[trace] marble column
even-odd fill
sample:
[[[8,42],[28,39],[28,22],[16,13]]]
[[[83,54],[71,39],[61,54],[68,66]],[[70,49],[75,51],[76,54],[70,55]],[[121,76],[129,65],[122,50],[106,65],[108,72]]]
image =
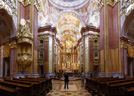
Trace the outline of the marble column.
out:
[[[128,39],[123,37],[119,38],[121,39],[121,51],[120,49],[121,57],[121,65],[122,69],[121,67],[122,70],[121,70],[123,74],[123,76],[128,76],[128,48],[127,50],[128,43]]]
[[[1,51],[0,49],[1,53],[0,51],[1,56],[0,57],[1,57],[0,60],[1,58],[0,62],[1,60],[0,65],[0,77],[3,77],[3,61],[4,53],[3,55],[4,46],[1,46]]]
[[[84,47],[85,50],[84,52],[85,54],[85,72],[88,73],[89,73],[89,37],[87,36],[86,35],[84,40],[86,41],[84,41],[85,45],[85,49]]]
[[[93,36],[89,36],[89,72],[92,73],[93,73],[94,66],[93,61],[93,56],[94,58],[93,54],[94,50],[93,49]]]
[[[99,76],[103,77],[102,76],[104,77],[105,75],[105,66],[104,62],[105,64],[104,56],[104,52],[105,54],[104,49],[104,5],[103,5],[100,10],[100,63],[99,67],[100,65],[99,70]]]
[[[45,51],[44,55],[45,53],[44,60],[44,64],[45,62],[44,67],[44,73],[47,78],[51,77],[49,76],[54,76],[55,75],[54,70],[54,44],[55,36],[55,32],[52,31],[54,30],[49,30],[51,31],[47,31],[46,33],[50,33],[46,35],[44,41],[44,53]]]
[[[44,40],[44,74],[48,73],[49,71],[49,37],[47,36],[43,36],[45,37]]]
[[[10,76],[13,77],[15,76],[16,70],[16,64],[17,66],[16,62],[17,54],[17,50],[16,41],[13,41],[9,44],[10,48]]]
[[[53,42],[53,36],[49,36],[49,73],[53,73],[54,72],[53,68],[54,70],[54,67],[53,64],[54,66],[53,61],[53,54],[54,56],[53,51],[53,47],[54,49]]]
[[[33,44],[33,61],[34,59],[33,64],[33,73],[31,72],[33,77],[38,77],[39,76],[38,71],[38,49],[37,45],[38,47],[37,42],[38,38],[37,40],[38,36],[38,11],[36,7],[34,5],[32,9],[33,12],[31,18],[32,18],[32,22],[30,22],[34,24],[31,25],[34,39]]]

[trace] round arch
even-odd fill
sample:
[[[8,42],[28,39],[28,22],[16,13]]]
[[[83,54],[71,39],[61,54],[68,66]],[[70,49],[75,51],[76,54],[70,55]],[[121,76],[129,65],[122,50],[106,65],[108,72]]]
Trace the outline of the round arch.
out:
[[[7,39],[8,39],[15,35],[15,31],[16,31],[15,25],[11,14],[9,14],[9,12],[3,8],[4,9],[0,9],[0,22],[1,20],[0,25],[0,31],[1,29],[0,35],[1,41],[0,39],[1,43],[3,43],[7,41]]]
[[[128,14],[124,22],[121,32],[121,36],[127,37],[129,39],[134,39],[134,29],[132,25],[134,25],[134,10],[132,10],[129,15]]]

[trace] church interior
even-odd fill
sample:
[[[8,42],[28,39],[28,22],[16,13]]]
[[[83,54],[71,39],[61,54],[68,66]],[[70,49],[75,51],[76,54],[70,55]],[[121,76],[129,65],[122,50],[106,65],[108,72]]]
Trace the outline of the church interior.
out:
[[[134,96],[134,24],[134,0],[0,0],[0,96],[127,96]],[[64,89],[64,77],[66,73],[69,78],[69,89]],[[84,81],[81,79],[83,74]]]

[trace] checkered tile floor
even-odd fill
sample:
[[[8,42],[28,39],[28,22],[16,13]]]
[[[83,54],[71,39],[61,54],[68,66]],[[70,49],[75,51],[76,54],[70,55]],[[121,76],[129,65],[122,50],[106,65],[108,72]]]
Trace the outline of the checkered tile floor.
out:
[[[53,85],[53,89],[45,96],[91,96],[91,95],[87,90],[86,91],[84,87],[80,87],[83,85],[81,85],[81,81],[80,80],[76,81],[70,81],[69,84],[69,89],[64,89],[64,81],[54,80],[52,81]]]

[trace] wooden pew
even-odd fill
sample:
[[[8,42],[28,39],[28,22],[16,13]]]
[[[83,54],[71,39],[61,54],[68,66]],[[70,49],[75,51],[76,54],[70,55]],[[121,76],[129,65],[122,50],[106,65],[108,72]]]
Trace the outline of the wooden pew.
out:
[[[131,94],[134,93],[134,87],[133,89],[134,83],[134,79],[127,79],[127,80],[124,78],[118,79],[120,78],[86,78],[86,88],[89,92],[91,90],[92,92],[99,95],[110,96],[121,95],[125,95],[131,92]],[[127,89],[127,91],[125,91],[121,90],[123,86],[124,89]]]
[[[2,86],[0,84],[0,96],[21,96],[21,89],[19,88],[13,88]]]
[[[114,83],[110,84],[110,83],[105,85],[104,87],[103,85],[103,88],[99,89],[103,92],[101,93],[106,95],[104,96],[109,96],[122,95],[127,95],[127,93],[125,91],[121,90],[123,87],[130,87],[134,86],[134,81],[127,81],[125,82],[118,82],[117,84],[117,81],[114,85]]]
[[[100,83],[105,82],[118,80],[120,78],[116,78],[108,77],[106,78],[86,78],[86,88],[88,91],[92,91],[94,94],[97,94],[99,90]]]
[[[0,81],[0,85],[7,87],[14,88],[21,88],[22,89],[21,94],[23,94],[23,96],[36,96],[36,94],[34,94],[34,91],[31,85],[22,84],[10,82],[4,81]]]
[[[40,91],[41,96],[42,95],[46,95],[52,88],[52,84],[51,79],[41,78],[19,78],[21,79],[12,78],[15,80],[25,81],[30,82],[38,82],[39,84],[38,90],[39,88]]]
[[[29,85],[31,86],[33,90],[35,95],[37,96],[41,96],[40,95],[39,91],[40,93],[39,87],[39,83],[35,82],[22,81],[18,80],[5,79],[4,80],[4,81],[16,83],[22,84]]]

